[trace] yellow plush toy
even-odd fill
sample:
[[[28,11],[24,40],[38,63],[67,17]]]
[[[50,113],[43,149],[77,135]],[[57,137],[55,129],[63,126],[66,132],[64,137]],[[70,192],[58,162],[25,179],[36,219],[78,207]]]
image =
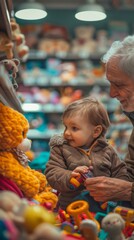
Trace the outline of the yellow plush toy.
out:
[[[15,110],[11,108],[0,103],[0,166],[1,164],[0,170],[0,174],[10,180],[14,182],[19,188],[22,192],[25,198],[30,199],[34,199],[38,201],[42,204],[48,202],[52,203],[52,208],[56,207],[57,200],[57,196],[53,193],[48,190],[47,186],[46,176],[41,173],[37,171],[31,169],[28,165],[28,159],[25,153],[30,149],[31,145],[31,141],[25,137],[29,128],[29,124],[26,118],[22,114]]]

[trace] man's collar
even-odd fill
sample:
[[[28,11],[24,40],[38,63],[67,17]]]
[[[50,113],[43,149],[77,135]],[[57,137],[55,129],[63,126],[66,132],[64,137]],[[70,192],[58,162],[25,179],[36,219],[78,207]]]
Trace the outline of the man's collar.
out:
[[[134,121],[134,110],[133,112],[129,112],[123,111],[123,112],[129,119],[133,119]]]

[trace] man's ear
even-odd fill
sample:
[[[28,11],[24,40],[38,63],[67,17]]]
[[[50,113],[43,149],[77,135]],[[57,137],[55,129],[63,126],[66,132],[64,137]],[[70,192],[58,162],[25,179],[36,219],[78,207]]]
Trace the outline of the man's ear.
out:
[[[99,137],[101,135],[102,131],[103,130],[101,125],[97,125],[96,127],[95,125],[93,136],[95,138]]]

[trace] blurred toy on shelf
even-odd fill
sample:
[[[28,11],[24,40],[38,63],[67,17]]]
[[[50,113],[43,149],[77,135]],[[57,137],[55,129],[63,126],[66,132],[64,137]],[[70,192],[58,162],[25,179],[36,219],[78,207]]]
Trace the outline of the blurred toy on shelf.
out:
[[[47,59],[46,62],[46,68],[48,76],[48,77],[51,76],[49,77],[59,76],[60,72],[60,68],[61,60],[59,59],[53,58],[51,57]]]
[[[124,130],[122,124],[120,130],[119,127],[115,128],[116,129],[111,129],[111,132],[109,141],[111,144],[117,151],[121,159],[124,160],[125,154],[126,156],[127,148],[127,143],[129,140],[129,139],[131,132],[131,128],[128,126],[126,126],[126,130],[125,128]]]
[[[119,104],[116,109],[115,107],[115,109],[114,114],[111,119],[111,121],[115,123],[115,124],[120,122],[121,123],[130,123],[130,121],[122,111],[121,107]]]
[[[40,152],[36,153],[34,158],[33,161],[30,162],[29,165],[31,168],[43,173],[43,175],[46,167],[46,165],[49,159],[50,154],[49,151],[44,152],[43,150]],[[39,152],[39,149],[38,150]]]
[[[69,40],[68,42],[69,37],[67,29],[65,27],[53,25],[51,24],[44,24],[42,27],[42,34],[40,37],[41,40],[40,41],[38,45],[38,49],[45,52],[46,54],[51,55],[56,55],[61,57],[65,57],[69,51],[70,47]]]
[[[100,58],[105,52],[106,54],[106,52],[110,46],[109,38],[108,33],[106,30],[102,29],[100,31],[99,29],[96,33],[97,48],[96,51],[95,55],[99,56]]]
[[[59,67],[60,68],[60,72],[59,77],[61,78],[62,82],[63,83],[67,83],[71,81],[75,78],[76,78],[77,74],[76,66],[75,63],[71,62],[67,62],[65,63],[61,63]]]
[[[64,87],[66,88],[62,89],[61,94],[60,102],[65,106],[72,102],[72,101],[76,100],[81,99],[83,95],[83,91],[81,90],[74,90],[73,87]]]
[[[39,38],[40,33],[41,31],[42,25],[38,24],[27,24],[25,25],[20,25],[21,32],[25,35],[26,44],[27,44],[31,51],[32,48],[33,49],[37,49]]]
[[[128,34],[129,36],[129,30],[128,25],[126,21],[115,20],[111,20],[109,23],[109,28],[110,42],[110,46],[112,42],[118,40],[116,39],[120,40],[123,40],[125,36],[126,37]]]
[[[14,18],[11,18],[11,22],[12,34],[13,41],[15,44],[15,46],[14,47],[18,58],[24,61],[26,61],[28,57],[29,53],[29,47],[26,45],[25,38],[24,34],[22,34],[19,26]]]
[[[29,123],[30,129],[35,129],[40,131],[44,131],[48,128],[47,127],[48,122],[47,117],[45,117],[44,113],[39,112],[37,113],[25,113],[25,117],[26,117]]]
[[[95,28],[92,26],[77,26],[75,30],[75,39],[72,40],[71,48],[71,52],[73,56],[74,55],[78,57],[84,58],[93,55],[96,50],[97,44],[96,40],[94,38]]]
[[[19,70],[19,66],[20,62],[18,59],[14,58],[10,59],[5,59],[0,61],[0,64],[3,64],[5,68],[5,69],[7,72],[10,80],[15,90],[16,89],[18,88],[18,85],[16,81],[17,74]]]

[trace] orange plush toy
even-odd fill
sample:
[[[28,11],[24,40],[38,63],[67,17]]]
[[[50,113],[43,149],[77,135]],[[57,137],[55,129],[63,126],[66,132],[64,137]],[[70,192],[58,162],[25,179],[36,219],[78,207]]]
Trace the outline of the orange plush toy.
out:
[[[53,192],[48,191],[46,178],[43,174],[31,169],[28,165],[28,159],[25,153],[30,149],[31,145],[31,141],[25,137],[29,128],[28,120],[27,122],[26,118],[22,114],[15,110],[11,108],[0,103],[0,166],[1,164],[0,170],[0,174],[10,180],[14,182],[22,192],[25,198],[30,199],[34,199],[38,201],[42,204],[49,202],[52,204],[53,209],[56,205],[57,201],[57,197]]]

